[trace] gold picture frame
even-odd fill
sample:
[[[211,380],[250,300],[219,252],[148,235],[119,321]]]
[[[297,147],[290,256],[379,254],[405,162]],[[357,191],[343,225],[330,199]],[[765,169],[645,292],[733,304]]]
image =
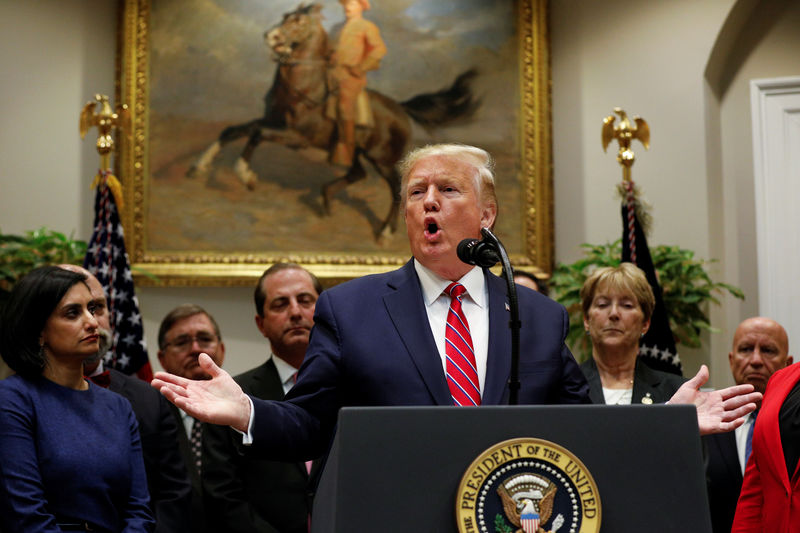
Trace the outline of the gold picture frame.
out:
[[[151,145],[153,128],[151,99],[159,96],[153,86],[152,57],[153,4],[163,5],[170,2],[153,0],[124,0],[120,26],[117,102],[129,104],[132,130],[121,136],[117,165],[127,203],[121,213],[126,235],[126,245],[134,270],[149,275],[136,274],[137,283],[144,285],[181,286],[250,286],[269,264],[284,260],[294,261],[310,269],[328,285],[363,275],[394,269],[408,261],[409,253],[388,253],[376,246],[375,251],[351,250],[318,250],[313,244],[300,249],[263,249],[257,243],[234,250],[218,250],[208,246],[195,249],[175,249],[154,243],[157,237],[169,228],[169,224],[154,223],[151,194],[159,184],[150,168],[155,155]],[[518,189],[508,195],[519,194],[519,206],[510,211],[501,203],[500,216],[510,221],[512,232],[519,235],[511,244],[504,240],[513,264],[546,276],[552,271],[554,242],[550,92],[549,40],[547,26],[547,0],[516,0],[509,11],[517,18],[511,22],[516,29],[518,81],[516,89],[519,101],[513,133],[518,137],[515,144]],[[401,216],[399,239],[405,240]],[[161,140],[166,139],[162,126],[157,126]],[[179,139],[181,132],[171,134],[170,140]],[[170,200],[175,206],[181,202]]]

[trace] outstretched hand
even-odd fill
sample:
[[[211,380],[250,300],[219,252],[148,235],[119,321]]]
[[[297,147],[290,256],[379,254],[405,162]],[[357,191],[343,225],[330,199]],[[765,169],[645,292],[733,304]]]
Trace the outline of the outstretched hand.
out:
[[[709,373],[707,366],[703,364],[697,374],[681,386],[667,403],[672,404],[695,404],[697,411],[698,423],[701,435],[728,432],[743,424],[745,416],[756,409],[756,402],[760,401],[762,397],[761,393],[754,392],[754,386],[747,384],[734,386],[719,390],[701,391],[700,388],[708,381]]]
[[[200,367],[212,378],[208,380],[191,380],[164,372],[157,372],[150,385],[159,390],[168,400],[193,417],[202,421],[222,425],[228,425],[242,432],[247,432],[250,415],[250,402],[239,386],[228,373],[217,366],[208,354],[200,353],[198,360]]]

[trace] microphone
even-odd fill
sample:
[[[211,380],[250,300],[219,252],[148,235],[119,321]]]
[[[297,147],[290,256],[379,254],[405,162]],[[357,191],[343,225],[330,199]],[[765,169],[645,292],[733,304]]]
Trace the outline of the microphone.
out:
[[[464,239],[457,245],[457,255],[462,262],[484,268],[490,268],[501,260],[493,242],[487,240],[469,239]]]

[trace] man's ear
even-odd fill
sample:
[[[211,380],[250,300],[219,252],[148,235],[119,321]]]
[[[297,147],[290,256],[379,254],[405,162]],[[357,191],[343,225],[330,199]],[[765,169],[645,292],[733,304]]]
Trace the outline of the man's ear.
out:
[[[497,213],[497,207],[493,202],[484,206],[481,211],[481,227],[492,229],[494,225]]]

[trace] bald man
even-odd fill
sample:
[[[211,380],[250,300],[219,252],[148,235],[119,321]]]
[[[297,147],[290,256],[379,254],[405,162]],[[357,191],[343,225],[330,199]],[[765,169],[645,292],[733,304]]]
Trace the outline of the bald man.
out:
[[[704,437],[707,448],[707,484],[713,533],[730,532],[743,479],[743,474],[746,463],[747,436],[751,434],[757,412],[750,415],[744,424],[732,432]],[[793,358],[789,353],[788,335],[783,327],[774,320],[763,317],[753,317],[743,321],[735,331],[732,348],[728,355],[732,375],[737,384],[750,384],[763,394],[769,378],[777,371],[793,363]]]
[[[105,370],[103,366],[103,357],[111,347],[113,333],[110,326],[105,291],[96,277],[86,269],[75,265],[63,264],[61,268],[86,275],[86,282],[93,297],[101,336],[100,350],[95,356],[84,362],[84,373],[95,382],[124,397],[130,402],[138,423],[150,497],[150,506],[156,521],[156,533],[168,533],[185,531],[185,518],[190,508],[191,487],[188,474],[178,449],[178,429],[168,404],[160,394],[153,394],[153,389],[146,382],[113,369]]]

